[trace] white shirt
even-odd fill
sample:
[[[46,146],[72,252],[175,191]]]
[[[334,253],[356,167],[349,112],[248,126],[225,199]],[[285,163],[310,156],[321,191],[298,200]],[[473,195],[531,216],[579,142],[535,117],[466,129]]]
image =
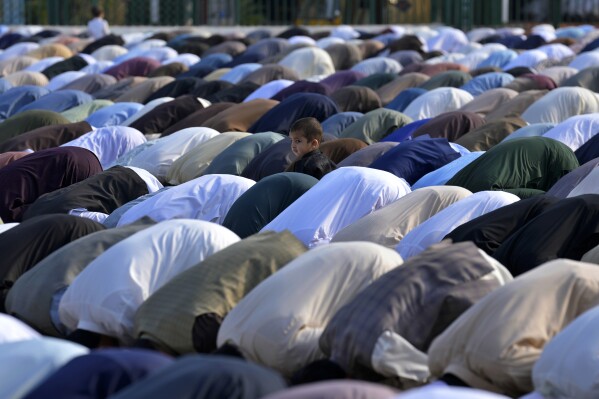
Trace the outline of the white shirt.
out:
[[[64,57],[60,57],[56,56],[58,57],[51,57],[45,58],[23,69],[23,71],[40,72],[47,68],[48,67],[56,63],[64,60]]]
[[[244,193],[256,183],[252,180],[237,176],[221,174],[210,174],[173,187],[154,196],[134,206],[124,213],[118,223],[118,227],[132,223],[146,216],[158,222],[165,220],[180,218],[202,220],[221,224],[233,203]]]
[[[82,329],[115,337],[126,343],[132,342],[134,315],[141,304],[154,292],[179,273],[197,264],[210,255],[238,241],[239,237],[228,229],[212,223],[195,220],[180,219],[162,222],[137,233],[114,245],[93,261],[79,274],[65,292],[60,302],[59,309],[60,320],[69,330]]]
[[[389,58],[379,57],[371,58],[362,61],[352,67],[351,70],[363,73],[368,76],[377,73],[391,73],[396,74],[400,72],[402,68],[401,64],[397,61],[393,59]]]
[[[446,112],[454,111],[462,107],[474,99],[472,94],[460,89],[449,87],[440,87],[432,90],[418,97],[402,112],[414,120],[419,120],[428,118],[432,118]]]
[[[509,70],[513,68],[520,67],[525,67],[534,68],[541,62],[549,58],[548,57],[547,54],[540,50],[535,49],[533,50],[528,50],[524,52],[519,54],[516,58],[510,61],[507,65],[503,66],[503,71]]]
[[[599,348],[599,341],[596,337],[596,332],[599,325],[599,307],[595,307],[582,314],[557,335],[545,346],[541,355],[534,366],[532,376],[535,390],[548,398],[562,398],[593,399],[599,397],[599,386],[597,382],[599,378],[599,360],[597,356]]]
[[[543,137],[547,137],[561,142],[568,146],[573,151],[575,151],[593,137],[599,130],[599,113],[593,113],[591,114],[575,115],[560,123],[544,134]],[[570,101],[577,101],[573,97]]]
[[[134,122],[144,115],[151,111],[158,106],[167,102],[174,100],[174,97],[162,97],[153,100],[146,104],[138,111],[120,124],[123,126],[130,126]]]
[[[420,388],[409,390],[395,397],[394,399],[507,399],[509,397],[490,392],[476,389],[448,386],[441,382],[436,382]]]
[[[158,139],[153,146],[147,148],[132,158],[128,165],[142,168],[150,172],[161,181],[165,181],[169,169],[176,160],[189,151],[219,134],[216,130],[205,127],[194,127],[180,130],[170,135]]]
[[[439,34],[427,40],[427,45],[429,50],[439,50],[449,52],[457,51],[461,47],[469,43],[469,41],[465,33],[458,29],[447,27],[441,27]]]
[[[501,191],[481,191],[465,198],[447,207],[434,215],[409,232],[399,243],[396,248],[404,260],[420,253],[430,246],[441,241],[445,236],[459,226],[475,218],[499,208],[513,203],[519,201],[519,197],[513,194]]]
[[[86,72],[76,71],[67,71],[53,77],[45,87],[49,90],[52,91],[58,90],[67,84],[72,82],[86,75]]]
[[[176,56],[165,60],[160,64],[165,65],[176,62],[181,63],[189,67],[195,64],[200,61],[200,57],[194,54],[186,53],[182,53],[184,54],[179,54]]]
[[[94,153],[98,158],[103,168],[107,168],[110,165],[118,158],[136,147],[145,143],[146,139],[142,133],[133,128],[122,126],[109,126],[96,129],[60,146],[74,146],[88,149]]]
[[[0,345],[0,381],[0,397],[7,399],[16,399],[24,397],[31,389],[35,388],[38,384],[73,358],[87,354],[89,350],[83,346],[61,339],[46,337],[36,339],[14,342]]]
[[[19,225],[19,223],[7,223],[3,224],[0,224],[0,234],[9,230]]]
[[[12,342],[41,338],[40,334],[24,323],[14,317],[7,314],[0,313],[0,345]]]
[[[71,215],[86,218],[95,221],[102,224],[109,215],[105,213],[89,211],[87,208],[76,208],[69,211],[68,214]]]
[[[599,66],[599,53],[595,51],[588,51],[590,52],[585,52],[578,55],[574,60],[570,62],[569,66],[574,68],[580,71],[586,68],[592,67]]]
[[[533,103],[521,114],[521,118],[530,124],[543,123],[560,123],[573,116],[583,116],[587,114],[595,114],[596,117],[599,110],[599,99],[595,93],[588,89],[580,87],[561,87],[552,90]]]
[[[599,186],[598,182],[599,178],[599,168],[592,168],[594,169],[576,185],[570,192],[567,196],[567,198],[578,196],[586,194],[599,194]]]
[[[294,83],[294,82],[290,80],[281,79],[269,82],[259,87],[247,97],[243,102],[248,102],[257,98],[270,99],[280,91]]]
[[[317,75],[323,75],[327,76],[332,74],[336,71],[332,60],[330,56],[325,50],[315,47],[306,47],[295,50],[283,58],[278,64],[291,69],[296,72],[300,79],[305,79]]]
[[[90,36],[96,40],[101,38],[111,33],[110,32],[107,21],[100,17],[96,17],[89,21],[87,26],[87,30]]]
[[[438,186],[415,190],[387,206],[361,218],[340,231],[334,237],[332,242],[349,241],[364,241],[373,242],[393,249],[404,237],[411,230],[450,205],[472,195],[470,191],[462,187],[450,186]]]
[[[406,181],[388,172],[362,167],[343,167],[325,175],[318,183],[294,202],[260,231],[282,231],[287,229],[306,245],[310,247],[328,243],[337,232],[362,217],[399,199],[411,191]]]
[[[128,52],[126,48],[119,45],[105,45],[96,50],[92,52],[91,56],[98,61],[111,61],[115,58]]]

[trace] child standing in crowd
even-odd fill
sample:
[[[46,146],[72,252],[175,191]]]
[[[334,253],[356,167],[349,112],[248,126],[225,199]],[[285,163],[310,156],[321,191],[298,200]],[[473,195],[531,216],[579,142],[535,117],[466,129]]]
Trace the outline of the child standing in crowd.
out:
[[[292,126],[289,135],[291,139],[291,149],[297,159],[287,168],[287,171],[292,172],[304,173],[320,179],[325,175],[338,167],[325,155],[320,152],[319,147],[323,137],[323,132],[320,123],[314,117],[308,117],[297,120]]]
[[[104,18],[104,13],[102,9],[97,6],[93,6],[91,10],[92,16],[93,18],[88,22],[87,29],[88,33],[92,38],[96,40],[110,34],[108,23]]]

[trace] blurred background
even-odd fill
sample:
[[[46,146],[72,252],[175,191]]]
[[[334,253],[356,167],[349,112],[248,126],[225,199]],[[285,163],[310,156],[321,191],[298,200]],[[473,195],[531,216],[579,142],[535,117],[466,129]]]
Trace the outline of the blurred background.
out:
[[[282,25],[299,24],[303,25],[374,24],[423,24],[440,23],[467,30],[475,26],[489,26],[546,22],[557,26],[565,24],[594,23],[599,22],[599,0],[396,0],[0,0],[0,23],[11,25],[31,24],[36,25],[85,25],[90,18],[91,5],[100,5],[105,11],[105,16],[111,25],[210,26],[259,25]]]

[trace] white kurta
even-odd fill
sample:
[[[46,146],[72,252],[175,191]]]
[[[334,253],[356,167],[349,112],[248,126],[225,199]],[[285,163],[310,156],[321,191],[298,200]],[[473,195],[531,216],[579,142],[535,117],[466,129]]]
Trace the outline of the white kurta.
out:
[[[0,345],[12,342],[41,338],[40,334],[24,323],[12,316],[6,314],[0,313]]]
[[[316,41],[312,38],[308,36],[302,35],[298,35],[290,37],[287,41],[290,45],[303,44],[305,44],[309,46],[312,46],[316,45]]]
[[[91,64],[86,66],[79,71],[84,72],[87,74],[98,74],[103,72],[113,66],[115,64],[111,61],[99,61],[94,64]]]
[[[445,236],[459,226],[473,219],[506,205],[519,201],[519,197],[510,193],[499,191],[480,191],[447,207],[410,231],[396,247],[402,258],[407,259],[420,253],[430,246],[441,241]]]
[[[559,141],[563,143],[575,151],[595,135],[599,130],[599,113],[595,113],[591,114],[572,116],[545,133],[543,136]]]
[[[128,52],[126,48],[119,45],[105,45],[94,51],[91,55],[94,58],[99,61],[111,61],[115,58]]]
[[[466,66],[469,70],[473,70],[477,68],[478,64],[487,59],[492,52],[488,49],[482,48],[469,53],[466,56],[457,61],[458,64]]]
[[[206,175],[177,186],[172,187],[134,206],[124,213],[118,223],[118,227],[132,223],[146,216],[156,221],[175,219],[196,219],[221,224],[233,203],[246,191],[256,183],[252,180],[234,175]]]
[[[348,241],[364,241],[373,242],[393,249],[403,238],[411,230],[448,206],[471,195],[470,191],[462,187],[448,186],[439,186],[437,187],[428,187],[413,191],[389,205],[361,218],[340,231],[333,238],[333,242]]]
[[[244,64],[241,64],[234,67],[229,71],[219,78],[218,80],[223,81],[229,82],[235,84],[240,82],[248,75],[254,71],[261,68],[262,66],[261,64],[253,63],[248,63]]]
[[[230,341],[239,346],[242,352],[251,360],[273,368],[287,375],[307,364],[324,356],[318,346],[319,337],[332,316],[359,292],[383,274],[402,264],[402,258],[394,251],[372,243],[351,242],[331,244],[314,249],[297,258],[259,284],[225,317],[218,334],[218,346]]]
[[[197,177],[202,175],[204,171],[208,168],[213,160],[225,149],[237,141],[250,135],[250,133],[238,132],[228,132],[219,134],[212,138],[192,148],[174,162],[169,169],[167,175],[167,181],[171,184],[178,184],[192,180]]]
[[[561,86],[562,82],[574,75],[578,72],[576,69],[569,66],[554,66],[542,70],[538,74],[550,77],[556,84],[556,85]]]
[[[560,123],[573,116],[584,114],[599,113],[599,99],[595,93],[585,88],[579,87],[560,87],[549,92],[533,103],[522,113],[521,118],[530,124],[537,123]]]
[[[294,202],[260,231],[267,231],[271,230],[278,231],[289,230],[305,244],[310,247],[328,243],[338,231],[362,217],[397,200],[411,191],[406,181],[388,172],[362,167],[343,167],[326,175],[313,187]]]
[[[414,120],[418,120],[435,117],[443,113],[457,110],[470,102],[475,98],[469,93],[460,89],[448,87],[441,87],[423,94],[410,103],[403,113]]]
[[[518,67],[525,67],[534,68],[541,62],[547,59],[548,57],[546,53],[542,51],[538,50],[527,50],[516,57],[502,68],[506,71]]]
[[[72,82],[86,75],[86,72],[76,71],[67,71],[53,77],[45,87],[50,91],[54,91],[59,89],[67,84]]]
[[[420,388],[409,390],[395,397],[394,399],[507,399],[509,397],[482,390],[459,387],[454,387],[448,386],[441,382],[436,382]]]
[[[197,264],[210,255],[238,241],[239,237],[224,227],[204,221],[182,219],[162,222],[137,233],[111,247],[87,266],[75,279],[65,292],[60,302],[59,309],[60,320],[69,330],[82,329],[115,337],[126,343],[132,343],[133,337],[134,315],[141,304],[153,293],[177,274]]]
[[[166,65],[172,63],[176,63],[174,62],[180,63],[189,67],[195,64],[200,61],[200,57],[195,54],[188,53],[184,53],[176,56],[163,61],[161,65]]]
[[[148,189],[148,193],[153,193],[163,188],[163,186],[152,174],[145,170],[140,168],[129,166],[124,166],[134,171],[146,184]]]
[[[424,187],[444,185],[461,170],[482,155],[485,151],[477,151],[465,154],[460,157],[437,169],[428,173],[422,177],[412,185],[412,189],[415,190]]]
[[[12,45],[6,49],[0,55],[0,61],[24,55],[40,47],[40,45],[36,43],[30,42],[22,42],[20,43],[16,43]]]
[[[4,399],[18,399],[22,398],[46,378],[72,359],[89,353],[88,349],[80,345],[64,340],[46,337],[42,338],[8,343],[0,345],[0,383],[0,397]]]
[[[590,67],[594,67],[599,66],[599,52],[593,51],[589,51],[580,54],[573,60],[570,62],[569,66],[578,70],[582,70]]]
[[[329,36],[324,38],[323,38],[316,41],[316,46],[320,48],[325,49],[332,45],[337,44],[345,44],[344,40],[337,37]]]
[[[599,340],[596,333],[599,326],[599,307],[595,307],[581,315],[551,340],[544,348],[540,357],[534,366],[532,375],[535,390],[541,393],[544,397],[564,399],[568,398],[585,399],[595,399],[599,397],[599,359],[597,355],[599,351]]]
[[[129,127],[119,126],[111,126],[97,129],[81,136],[76,139],[66,143],[60,146],[74,146],[88,149],[96,155],[104,169],[113,163],[116,159],[125,154],[134,148],[146,142],[145,136],[137,130]]]
[[[158,139],[155,144],[136,155],[127,165],[143,168],[148,171],[161,181],[165,181],[169,169],[176,160],[190,150],[220,134],[214,129],[203,127],[194,127],[181,130],[165,137]]]
[[[263,85],[258,88],[247,97],[243,102],[248,102],[255,99],[270,99],[280,91],[294,83],[293,81],[284,79],[279,79],[267,83]]]
[[[548,57],[548,59],[556,61],[560,61],[565,58],[571,57],[575,55],[574,51],[569,48],[563,44],[559,43],[555,43],[553,44],[549,44],[539,47],[538,50],[544,52]]]
[[[458,29],[448,27],[444,27],[440,29],[439,34],[427,40],[427,44],[429,51],[435,50],[439,50],[448,52],[452,52],[456,51],[461,47],[469,43],[469,41],[465,33]]]
[[[400,72],[402,68],[401,64],[397,61],[393,59],[389,58],[379,57],[371,58],[362,61],[352,67],[351,70],[355,71],[360,72],[368,76],[373,74],[380,73],[391,73],[396,74]]]
[[[330,56],[325,50],[315,47],[306,47],[295,50],[289,54],[279,62],[279,65],[289,68],[295,71],[300,79],[305,79],[317,75],[329,75],[335,73],[335,68],[332,60]]]
[[[9,230],[14,227],[18,226],[20,224],[18,223],[7,223],[3,224],[0,224],[0,234]]]
[[[176,57],[178,54],[178,52],[170,47],[165,46],[163,47],[154,48],[143,51],[140,55],[142,57],[150,58],[158,61],[162,63],[167,60]]]
[[[594,168],[591,172],[574,187],[567,196],[567,198],[578,196],[586,194],[599,194],[599,168]]]
[[[64,60],[64,57],[61,57],[58,56],[54,57],[50,57],[42,59],[39,61],[25,68],[23,71],[37,72],[41,72],[42,71],[48,67],[56,63]]]

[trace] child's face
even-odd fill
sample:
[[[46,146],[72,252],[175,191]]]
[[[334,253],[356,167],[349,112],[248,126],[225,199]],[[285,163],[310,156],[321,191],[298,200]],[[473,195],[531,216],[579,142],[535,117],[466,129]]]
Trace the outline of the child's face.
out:
[[[300,133],[291,131],[289,135],[291,139],[291,149],[294,154],[299,158],[309,152],[314,150],[318,148],[318,142],[315,138],[312,141],[308,142],[307,138]]]

